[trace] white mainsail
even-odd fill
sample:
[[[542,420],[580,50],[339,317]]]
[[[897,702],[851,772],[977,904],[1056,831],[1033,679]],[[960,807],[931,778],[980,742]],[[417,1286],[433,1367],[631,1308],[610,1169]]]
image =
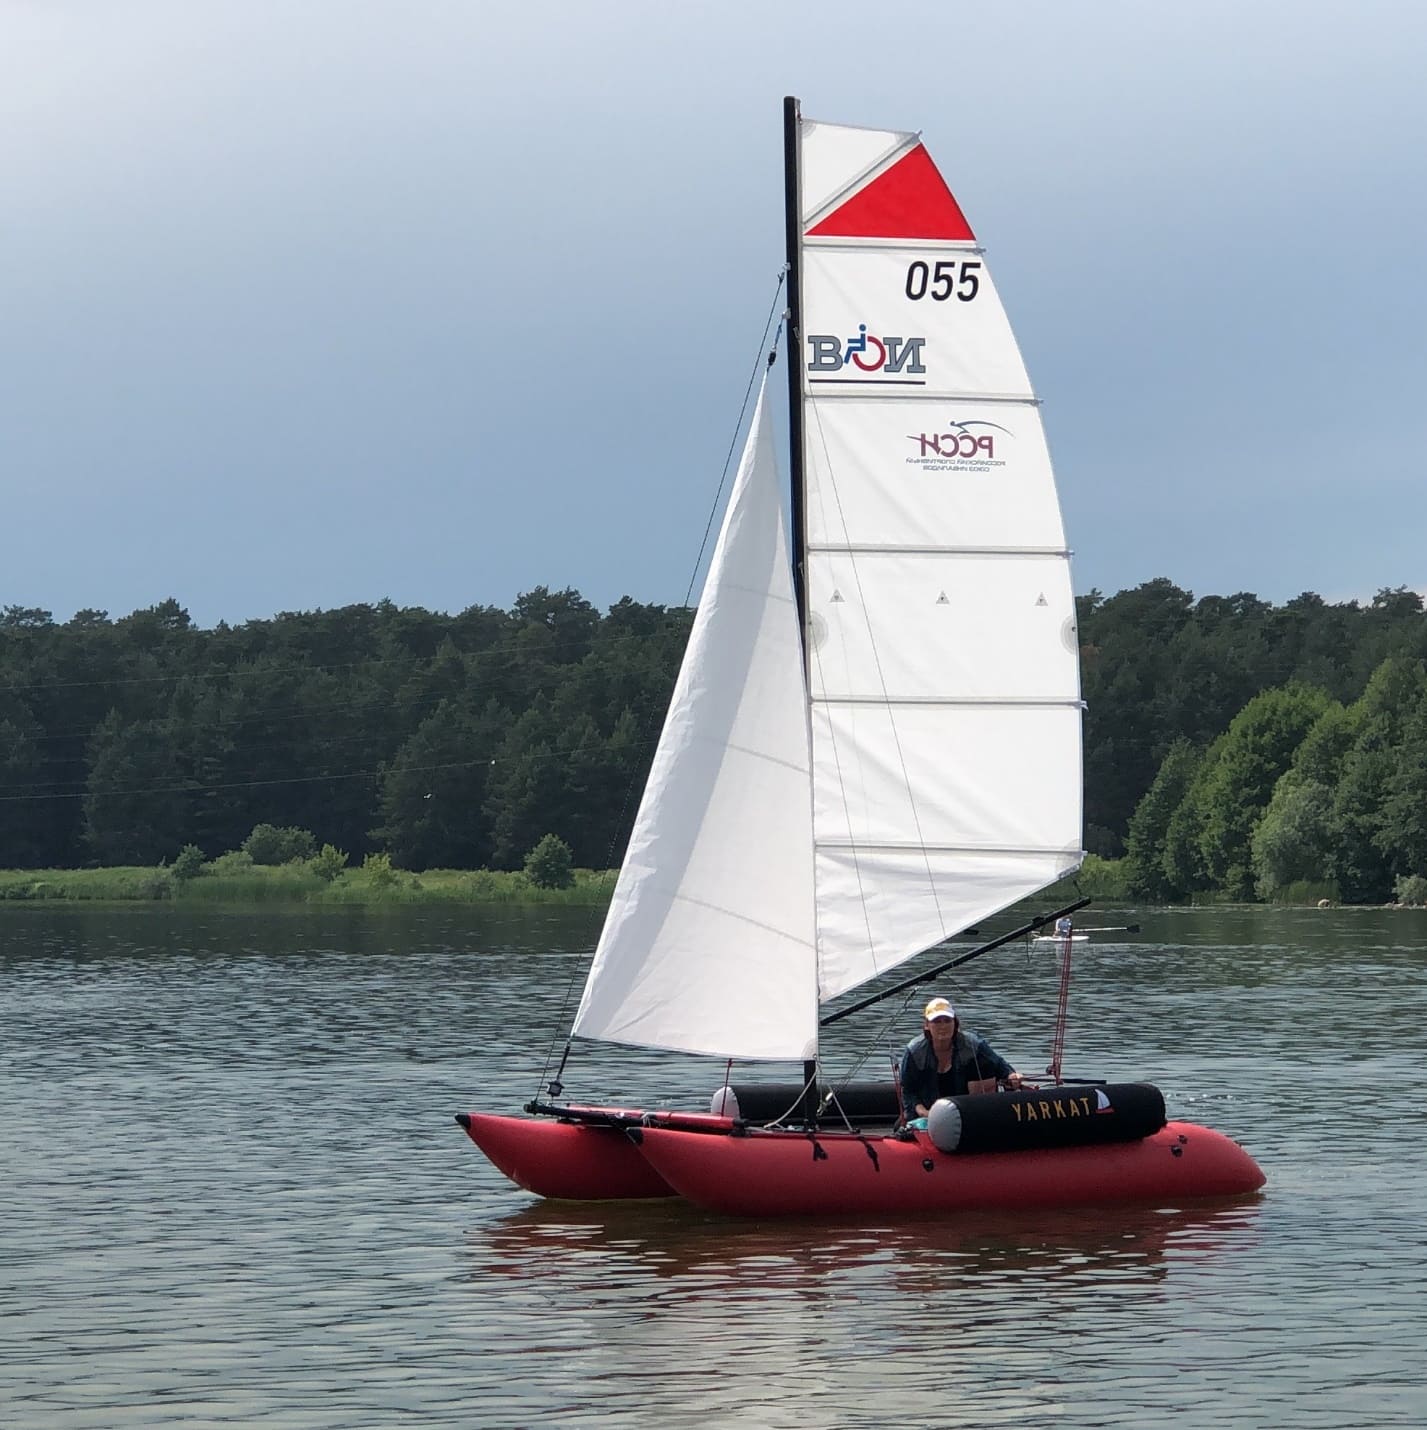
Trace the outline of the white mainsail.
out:
[[[1062,523],[1036,400],[985,260],[965,218],[916,136],[802,121],[801,357],[806,509],[806,566],[820,996],[825,1002],[1075,869],[1081,861],[1080,691],[1073,600]]]
[[[761,391],[681,670],[573,1030],[578,1036],[726,1057],[781,1060],[814,1056],[817,1032],[809,740],[799,632],[770,422]]]
[[[800,369],[807,627],[800,636],[765,399],[761,394],[673,699],[573,1031],[583,1037],[743,1059],[813,1057],[820,1005],[1074,870],[1082,860],[1080,679],[1068,554],[1036,399],[983,256],[961,211],[915,135],[799,121],[801,325],[791,352]]]

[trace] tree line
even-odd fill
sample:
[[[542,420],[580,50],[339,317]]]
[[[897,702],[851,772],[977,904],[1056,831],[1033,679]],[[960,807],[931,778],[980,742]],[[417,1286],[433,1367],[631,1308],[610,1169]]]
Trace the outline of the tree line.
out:
[[[506,609],[478,605],[454,615],[380,602],[199,629],[175,599],[116,619],[89,609],[60,624],[46,610],[0,608],[0,866],[28,868],[162,862],[192,843],[210,856],[238,848],[258,823],[299,828],[355,856],[384,852],[401,868],[516,868],[546,833],[559,834],[583,868],[618,863],[692,620],[692,611],[621,600],[602,614],[576,591],[535,588]],[[1278,606],[1246,593],[1199,598],[1162,578],[1108,597],[1095,590],[1077,600],[1084,696],[1087,848],[1108,859],[1123,855],[1135,894],[1172,899],[1215,888],[1239,897],[1266,896],[1296,881],[1332,880],[1348,900],[1389,897],[1398,877],[1427,872],[1409,829],[1415,779],[1423,778],[1421,685],[1427,626],[1419,595],[1384,589],[1371,602],[1329,602],[1310,592]]]
[[[1175,902],[1209,890],[1237,899],[1271,898],[1297,888],[1352,902],[1375,902],[1427,892],[1427,788],[1427,620],[1419,594],[1403,589],[1381,590],[1370,603],[1329,603],[1309,592],[1277,607],[1248,594],[1200,599],[1160,579],[1105,600],[1094,592],[1081,600],[1082,671],[1085,695],[1087,845],[1107,857],[1124,853],[1126,889],[1134,898]]]
[[[510,611],[480,605],[451,616],[383,601],[200,630],[174,599],[115,620],[89,609],[58,625],[46,611],[12,606],[0,610],[0,868],[158,863],[192,843],[210,857],[239,848],[257,824],[303,829],[355,857],[385,851],[400,868],[515,868],[547,832],[558,832],[580,866],[602,868],[618,862],[692,620],[692,611],[621,600],[602,615],[576,591],[538,588],[519,597]]]

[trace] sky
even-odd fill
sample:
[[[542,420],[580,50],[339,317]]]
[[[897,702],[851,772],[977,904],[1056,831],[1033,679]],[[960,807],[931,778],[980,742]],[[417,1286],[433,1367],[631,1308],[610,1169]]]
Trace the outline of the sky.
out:
[[[511,603],[533,586],[575,587],[594,603],[685,601],[782,264],[781,102],[795,93],[809,118],[920,131],[986,250],[1039,397],[1057,470],[1078,591],[1112,592],[1163,576],[1195,593],[1368,599],[1384,586],[1427,590],[1427,85],[1427,8],[1408,1],[1208,0],[1191,5],[1020,0],[1016,3],[699,0],[391,0],[0,1],[0,605],[125,613],[175,597],[201,626],[383,599],[443,611]]]

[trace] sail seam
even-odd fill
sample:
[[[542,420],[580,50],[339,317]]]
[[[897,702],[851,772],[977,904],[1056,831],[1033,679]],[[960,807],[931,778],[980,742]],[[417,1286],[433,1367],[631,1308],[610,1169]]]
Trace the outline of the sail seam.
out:
[[[997,696],[933,697],[928,696],[852,695],[832,695],[825,693],[809,695],[810,702],[816,705],[862,705],[883,706],[974,707],[1013,708],[1018,707],[1084,709],[1086,704],[1081,697]]]
[[[864,391],[894,386],[905,388],[913,386],[927,389],[919,391],[900,391],[891,395],[878,391],[877,395],[881,401],[916,401],[963,402],[981,404],[1020,404],[1033,407],[1043,405],[1040,399],[1032,393],[978,393],[927,388],[927,384],[914,380],[901,381],[885,380],[878,382],[863,378],[838,379],[808,377],[809,384],[820,384],[826,387],[840,385],[853,391],[834,392],[829,390],[809,395],[809,400],[820,402],[830,398],[856,397],[858,388]]]
[[[899,249],[917,251],[932,249],[951,250],[982,255],[986,252],[985,247],[974,240],[938,238],[911,238],[869,237],[849,235],[811,237],[805,235],[804,244],[805,249],[839,250]],[[806,227],[815,227],[814,222]]]
[[[684,904],[723,915],[736,921],[764,931],[804,949],[811,950],[813,946],[805,938],[722,905],[684,893],[676,891],[668,895],[671,903]],[[651,890],[659,887],[651,884]]]
[[[1067,560],[1072,553],[1067,547],[1058,546],[949,545],[945,546],[905,545],[885,543],[842,543],[818,542],[808,544],[807,551],[818,554],[967,556],[1043,557]]]
[[[783,768],[803,776],[808,775],[808,766],[770,754],[764,751],[731,741],[715,742],[703,737],[694,737],[702,744],[717,744],[718,748],[743,755],[758,763]]]
[[[832,852],[851,851],[863,855],[873,852],[906,852],[1000,854],[1034,856],[1058,856],[1080,855],[1083,851],[1054,846],[1019,846],[964,844],[930,844],[912,840],[883,842],[860,839],[825,839],[814,840],[815,850]]]

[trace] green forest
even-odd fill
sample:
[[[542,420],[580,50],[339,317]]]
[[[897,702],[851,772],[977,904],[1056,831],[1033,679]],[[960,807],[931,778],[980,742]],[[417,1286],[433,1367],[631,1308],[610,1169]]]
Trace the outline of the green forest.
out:
[[[580,868],[607,869],[619,863],[690,625],[693,611],[621,600],[602,613],[576,591],[535,588],[506,609],[476,605],[454,616],[382,601],[200,629],[175,599],[116,619],[89,609],[60,624],[44,609],[0,608],[0,867],[22,870],[169,864],[191,845],[207,860],[242,848],[258,825],[303,832],[354,860],[385,857],[397,869],[517,870],[545,835],[558,835]],[[1404,899],[1427,888],[1427,619],[1417,593],[1384,589],[1369,603],[1330,603],[1309,592],[1278,606],[1246,593],[1198,598],[1163,578],[1107,597],[1095,590],[1077,600],[1085,701],[1086,848],[1116,865],[1124,892],[1139,899],[1328,897],[1354,903]]]

